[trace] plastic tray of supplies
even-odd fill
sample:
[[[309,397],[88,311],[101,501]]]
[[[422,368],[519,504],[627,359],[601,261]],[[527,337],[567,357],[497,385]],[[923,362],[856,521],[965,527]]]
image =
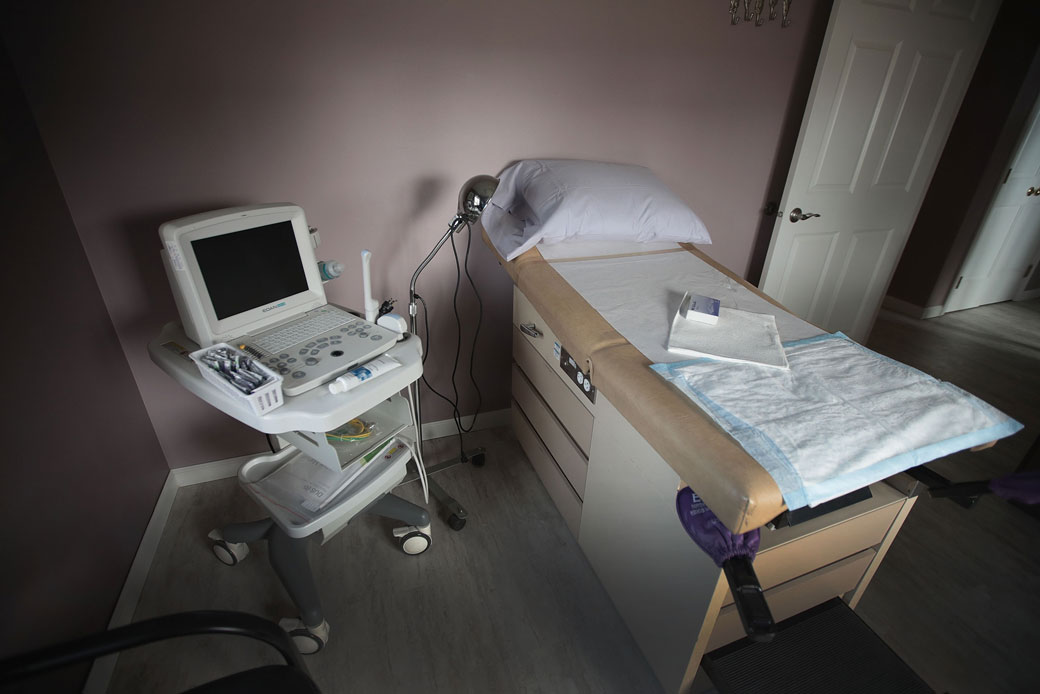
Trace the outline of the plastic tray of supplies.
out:
[[[255,359],[226,343],[219,343],[193,352],[189,356],[197,365],[203,378],[213,384],[230,397],[246,402],[255,415],[262,415],[278,407],[283,404],[282,377],[275,373]],[[266,378],[249,392],[239,388],[230,380],[231,374],[246,368],[250,375],[240,374],[239,382],[246,386],[246,379],[255,379],[258,374]],[[225,354],[231,355],[229,368],[223,371],[205,362],[203,358],[211,353],[222,354],[221,350],[226,350]]]

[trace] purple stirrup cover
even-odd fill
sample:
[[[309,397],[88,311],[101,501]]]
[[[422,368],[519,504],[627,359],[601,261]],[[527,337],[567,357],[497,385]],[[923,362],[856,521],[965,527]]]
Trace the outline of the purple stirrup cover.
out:
[[[1010,475],[992,480],[989,485],[992,492],[1006,499],[1021,502],[1027,504],[1035,504],[1040,503],[1040,469]]]
[[[757,528],[744,534],[735,534],[729,531],[699,497],[688,486],[678,491],[676,499],[676,507],[681,522],[686,531],[699,547],[709,555],[720,568],[726,560],[736,557],[747,557],[749,561],[753,561],[760,543],[760,532]]]

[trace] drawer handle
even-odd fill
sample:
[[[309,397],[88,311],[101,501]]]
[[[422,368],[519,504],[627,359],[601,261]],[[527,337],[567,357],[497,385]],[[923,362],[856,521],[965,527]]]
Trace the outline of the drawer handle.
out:
[[[539,331],[534,323],[522,323],[519,327],[522,332],[527,335],[534,338],[541,338],[544,334],[540,331]]]

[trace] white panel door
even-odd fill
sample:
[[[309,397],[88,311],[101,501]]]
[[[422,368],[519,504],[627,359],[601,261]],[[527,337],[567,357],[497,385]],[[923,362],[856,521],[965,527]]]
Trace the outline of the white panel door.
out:
[[[958,279],[944,306],[944,311],[954,311],[1017,298],[1033,270],[1040,250],[1040,99],[1034,107],[1031,122],[1018,146],[1010,164],[1010,171],[995,197],[966,258]]]
[[[1000,3],[988,0],[837,0],[832,13],[781,206],[783,211],[774,230],[760,287],[798,315],[830,331],[841,330],[854,339],[864,341],[871,328]]]

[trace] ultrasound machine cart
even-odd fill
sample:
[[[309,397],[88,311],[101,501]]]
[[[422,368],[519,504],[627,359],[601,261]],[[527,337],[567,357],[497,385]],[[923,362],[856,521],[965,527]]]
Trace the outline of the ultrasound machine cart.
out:
[[[293,397],[286,397],[284,404],[261,415],[254,414],[246,402],[230,396],[201,377],[198,367],[187,355],[198,347],[185,335],[179,324],[169,323],[148,346],[151,359],[171,377],[207,403],[262,433],[279,435],[292,445],[272,455],[260,456],[244,464],[238,473],[241,485],[271,516],[254,522],[232,524],[210,533],[218,559],[232,566],[248,555],[248,542],[267,539],[272,566],[299,611],[299,619],[283,619],[281,625],[289,631],[302,653],[315,653],[327,643],[329,627],[324,618],[306,551],[308,542],[317,535],[323,543],[345,527],[356,514],[367,512],[401,521],[407,525],[393,531],[407,554],[418,554],[428,548],[431,539],[429,514],[422,508],[389,493],[404,479],[414,440],[406,435],[412,430],[407,403],[399,393],[422,375],[422,349],[418,337],[408,336],[385,353],[403,365],[366,382],[346,393],[331,394],[327,388],[319,387]],[[400,423],[399,449],[369,464],[355,482],[304,521],[288,512],[277,503],[257,490],[255,483],[299,455],[336,463],[337,453],[324,434],[360,416],[376,411]]]

